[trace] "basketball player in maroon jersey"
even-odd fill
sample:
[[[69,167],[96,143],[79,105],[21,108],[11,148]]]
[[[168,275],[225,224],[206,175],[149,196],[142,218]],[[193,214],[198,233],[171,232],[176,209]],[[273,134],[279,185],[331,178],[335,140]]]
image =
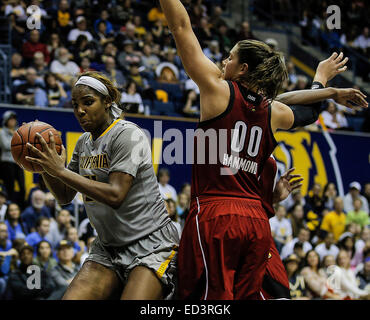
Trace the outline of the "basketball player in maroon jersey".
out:
[[[257,41],[241,41],[231,51],[229,56],[224,62],[222,71],[205,56],[193,32],[188,14],[179,0],[160,0],[163,11],[175,40],[179,54],[187,73],[197,84],[200,90],[201,102],[200,122],[194,140],[194,164],[192,170],[192,198],[190,212],[185,225],[179,251],[179,290],[180,298],[210,299],[259,299],[263,277],[265,273],[271,237],[270,227],[266,213],[262,206],[258,179],[266,162],[277,144],[273,135],[277,129],[290,129],[295,121],[294,112],[286,105],[274,100],[287,76],[285,65],[281,54],[274,52],[264,43]],[[211,133],[215,131],[217,140],[223,140],[223,144],[205,143],[203,148],[196,148],[206,140],[210,140]],[[215,150],[218,157],[221,149],[222,156],[214,162],[210,159]],[[352,98],[361,99],[360,92],[354,92]],[[340,90],[332,89],[332,97],[338,95]]]

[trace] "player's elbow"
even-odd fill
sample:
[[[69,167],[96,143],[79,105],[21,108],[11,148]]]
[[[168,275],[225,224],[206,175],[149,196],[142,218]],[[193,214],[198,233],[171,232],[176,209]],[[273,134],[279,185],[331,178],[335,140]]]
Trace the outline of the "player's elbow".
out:
[[[112,194],[109,198],[107,204],[112,208],[115,210],[119,209],[122,205],[125,199],[125,196],[116,194]]]

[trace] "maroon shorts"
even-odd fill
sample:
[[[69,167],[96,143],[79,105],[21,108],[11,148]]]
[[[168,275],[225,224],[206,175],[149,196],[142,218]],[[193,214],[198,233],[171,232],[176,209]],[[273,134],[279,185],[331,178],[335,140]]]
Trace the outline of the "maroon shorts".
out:
[[[279,254],[277,250],[272,235],[271,238],[271,244],[269,253],[268,258],[266,273],[264,277],[262,288],[262,295],[263,299],[278,299],[285,298],[289,299],[290,295],[289,282],[285,268],[282,262]]]
[[[179,299],[188,299],[232,300],[237,299],[261,299],[261,289],[271,243],[270,241],[271,235],[269,221],[260,201],[248,199],[230,198],[217,198],[198,200],[193,201],[183,230],[178,255]]]

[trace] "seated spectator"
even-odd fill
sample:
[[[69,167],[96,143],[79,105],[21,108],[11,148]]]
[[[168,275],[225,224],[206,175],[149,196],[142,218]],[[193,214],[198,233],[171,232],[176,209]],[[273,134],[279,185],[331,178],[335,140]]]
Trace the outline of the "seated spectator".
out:
[[[156,5],[156,6],[152,8],[149,12],[147,16],[148,21],[153,23],[159,20],[161,21],[164,26],[167,26],[167,21],[160,5]]]
[[[323,192],[323,196],[324,206],[326,209],[333,210],[334,206],[334,200],[337,196],[337,188],[334,182],[328,182],[324,188]]]
[[[30,105],[34,105],[35,103],[35,93],[42,88],[41,84],[37,81],[37,73],[35,69],[31,67],[28,67],[26,73],[26,82],[17,86],[15,89],[15,102],[18,104]]]
[[[6,191],[5,186],[4,186],[0,184],[0,222],[2,222],[6,219],[5,218],[8,207],[7,200],[8,196]]]
[[[370,292],[370,255],[365,258],[363,266],[363,269],[359,271],[356,277],[359,282],[359,288],[368,292],[369,294]]]
[[[134,81],[136,84],[140,89],[140,90],[144,90],[148,88],[148,82],[140,73],[139,68],[139,64],[135,63],[132,63],[130,66],[128,78]]]
[[[351,267],[355,268],[356,266],[353,259],[355,254],[355,243],[354,234],[350,232],[344,232],[341,236],[338,241],[338,248],[347,252],[348,253],[351,260]]]
[[[70,54],[66,48],[60,47],[62,48],[57,49],[55,53],[55,60],[53,60],[50,66],[50,72],[56,74],[57,78],[66,84],[71,86],[72,85],[80,70],[80,69],[76,63],[70,60]]]
[[[194,90],[188,90],[187,92],[186,90],[184,97],[185,103],[183,109],[182,107],[182,112],[184,116],[191,117],[199,117],[200,112],[199,109],[199,103],[198,96]]]
[[[106,27],[106,32],[107,34],[111,34],[114,31],[112,23],[108,20],[109,18],[109,14],[108,10],[104,9],[103,9],[100,14],[100,18],[96,19],[94,23],[94,29],[97,34],[99,30],[99,23],[104,22]]]
[[[334,257],[335,260],[339,252],[339,248],[334,244],[334,237],[332,233],[328,232],[326,234],[323,242],[319,244],[315,247],[315,251],[319,254],[320,260],[322,262],[326,256],[330,255]]]
[[[160,63],[160,60],[158,56],[153,53],[152,52],[152,48],[150,45],[146,44],[143,47],[143,53],[141,58],[142,62],[142,65],[147,69],[144,71],[150,72],[154,72],[154,71]]]
[[[367,212],[365,213],[369,213],[369,206],[366,198],[360,194],[361,190],[361,184],[356,181],[354,181],[350,183],[349,187],[349,191],[344,197],[343,201],[344,205],[344,209],[347,213],[354,210],[354,200],[357,199],[361,199],[361,210]]]
[[[353,223],[357,224],[359,227],[363,228],[369,225],[370,224],[369,213],[361,209],[362,205],[362,200],[359,198],[353,201],[354,210],[347,213],[346,222],[346,224]]]
[[[52,250],[51,246],[49,242],[44,240],[42,240],[37,244],[36,249],[36,256],[33,260],[33,264],[40,267],[47,272],[50,273],[52,270],[57,264],[57,262],[55,258],[53,258],[52,254]]]
[[[117,70],[116,65],[115,58],[107,56],[105,60],[105,69],[103,72],[114,84],[115,86],[121,90],[123,89],[126,83],[126,79],[122,72],[118,69]]]
[[[120,67],[124,69],[124,71],[128,71],[129,70],[131,65],[134,64],[139,65],[141,62],[141,58],[139,54],[134,51],[134,42],[131,40],[125,40],[123,43],[123,51],[119,54],[117,59],[120,66]]]
[[[37,219],[43,216],[44,217],[50,218],[51,217],[50,210],[45,205],[45,194],[43,191],[39,190],[35,190],[32,194],[31,199],[31,206],[28,207],[22,212],[21,217],[27,228],[27,232],[32,232],[36,231],[35,226]]]
[[[241,25],[237,37],[237,41],[240,41],[249,39],[252,40],[257,38],[253,35],[253,34],[250,27],[250,23],[247,21],[243,21]]]
[[[303,252],[306,253],[313,248],[309,241],[310,236],[310,232],[308,229],[302,228],[301,228],[298,233],[297,237],[292,239],[291,241],[284,245],[281,251],[281,257],[283,261],[286,257],[287,257],[294,252],[294,248],[296,243],[301,243],[302,245]]]
[[[55,248],[61,240],[65,239],[67,236],[67,231],[71,226],[71,215],[69,211],[64,209],[61,209],[56,215],[56,220],[52,219],[50,223],[50,230],[48,236],[50,240],[52,247]]]
[[[91,62],[89,58],[87,57],[85,57],[81,59],[80,66],[80,71],[79,73],[81,74],[85,72],[91,71],[95,71],[95,69],[91,67]]]
[[[34,53],[32,67],[36,70],[38,78],[39,81],[43,81],[44,74],[45,75],[48,71],[48,67],[46,61],[45,61],[43,53],[39,51],[38,51]]]
[[[91,247],[93,243],[96,238],[95,236],[92,236],[88,238],[86,242],[87,250],[81,255],[80,262],[80,267],[82,267],[82,266],[89,254],[90,250]]]
[[[14,13],[17,17],[19,20],[24,21],[28,18],[27,17],[25,9],[25,5],[22,1],[18,0],[15,0],[11,1],[7,1],[2,3],[5,4],[4,15],[7,16],[12,13]]]
[[[3,127],[0,131],[0,152],[1,156],[0,169],[0,177],[3,181],[5,192],[7,197],[10,201],[19,203],[22,207],[24,206],[25,190],[24,174],[23,170],[15,161],[12,155],[11,150],[11,143],[14,133],[18,128],[17,114],[13,110],[8,110],[3,113],[2,120],[2,127]],[[19,191],[18,194],[15,190],[15,182],[17,182],[19,187]]]
[[[82,241],[87,242],[87,240],[91,237],[97,237],[97,233],[93,226],[91,224],[89,219],[87,218],[86,218],[79,224],[78,231],[78,236]]]
[[[62,240],[59,244],[57,248],[57,255],[59,261],[56,267],[51,271],[51,275],[53,279],[57,286],[56,290],[50,298],[58,300],[61,299],[64,293],[78,272],[80,267],[72,261],[74,254],[73,248],[73,244],[66,240]]]
[[[35,248],[39,242],[43,240],[46,241],[50,242],[50,238],[49,234],[50,228],[50,219],[46,217],[41,217],[37,219],[35,226],[36,227],[36,231],[31,233],[27,235],[26,239],[25,239],[27,243]]]
[[[4,222],[0,222],[0,300],[1,300],[5,291],[7,284],[8,278],[11,268],[12,257],[18,258],[18,252],[12,248],[12,244],[8,237],[8,232],[6,224]]]
[[[283,246],[288,243],[292,240],[292,228],[290,220],[286,218],[286,211],[285,207],[281,205],[277,205],[276,209],[275,216],[269,220],[271,229],[271,233],[275,243],[277,249],[280,254]]]
[[[230,34],[228,26],[225,24],[220,24],[218,27],[218,33],[215,37],[219,43],[220,44],[220,48],[222,52],[230,52],[233,46],[233,42],[232,37]]]
[[[85,35],[81,34],[77,38],[73,47],[74,48],[73,53],[74,58],[74,62],[79,65],[81,63],[81,59],[85,57],[90,57],[93,49]]]
[[[343,211],[343,200],[339,197],[337,197],[334,201],[334,210],[328,213],[324,216],[322,220],[321,226],[320,228],[325,231],[333,233],[336,242],[338,241],[340,236],[341,236],[345,229],[345,225],[346,217],[345,213]]]
[[[350,265],[350,258],[349,254],[345,250],[341,250],[338,255],[337,260],[338,269],[336,269],[332,276],[334,283],[338,284],[339,288],[331,288],[343,299],[370,299],[370,295],[368,291],[359,288],[358,284],[356,280],[355,273],[351,270]]]
[[[356,37],[353,43],[353,47],[357,49],[359,51],[364,55],[367,55],[370,48],[370,38],[369,29],[368,27],[364,27],[362,33]]]
[[[313,298],[332,299],[339,299],[340,297],[339,295],[335,294],[328,290],[327,283],[327,278],[326,274],[319,269],[319,255],[315,250],[311,250],[306,253],[305,262],[305,266],[300,273],[303,276],[309,292]]]
[[[26,238],[26,227],[23,223],[20,216],[21,210],[20,212],[20,207],[15,203],[10,203],[7,208],[6,214],[5,217],[5,222],[7,226],[9,236],[9,240],[13,242],[16,239],[22,238],[22,239]]]
[[[300,273],[300,269],[299,267],[300,261],[299,257],[295,254],[291,254],[283,261],[287,274],[289,281],[291,299],[296,300],[307,300],[311,299],[307,295],[306,290],[306,286],[304,278]]]
[[[87,39],[89,42],[93,40],[93,38],[90,32],[88,30],[87,32],[87,27],[86,18],[82,16],[78,16],[76,19],[76,26],[78,27],[73,29],[69,32],[67,40],[73,44],[75,43],[79,35],[84,35],[88,38]]]
[[[312,190],[311,189],[306,197],[306,204],[307,204],[311,207],[314,212],[320,216],[324,208],[324,204],[322,196],[322,188],[320,184],[318,183],[314,183]]]
[[[297,204],[291,209],[293,210],[289,213],[288,217],[291,223],[292,227],[293,237],[297,237],[298,233],[300,229],[306,227],[306,225],[304,219],[304,209],[302,205],[298,204]]]
[[[50,57],[51,57],[50,61],[51,61],[55,59],[55,51],[59,48],[63,46],[60,38],[59,34],[55,32],[52,32],[47,42],[47,48],[50,53]]]
[[[26,244],[20,249],[20,263],[19,267],[10,274],[8,282],[7,291],[6,296],[7,294],[8,299],[17,300],[42,300],[47,299],[54,289],[55,285],[50,276],[46,271],[40,269],[40,274],[41,278],[35,284],[35,288],[29,288],[29,279],[30,275],[27,271],[29,266],[31,266],[33,262],[33,253],[34,249],[30,245]]]
[[[98,24],[98,28],[95,37],[95,39],[98,41],[99,45],[103,47],[106,43],[111,42],[113,42],[115,39],[112,33],[108,33],[107,30],[106,22],[104,21],[100,21]]]
[[[27,41],[23,44],[22,49],[22,55],[27,65],[31,63],[33,59],[35,53],[39,51],[43,53],[45,61],[48,64],[50,61],[50,55],[47,48],[46,44],[40,42],[40,32],[36,29],[33,30],[29,32],[29,41]]]
[[[175,84],[179,83],[179,79],[180,73],[178,68],[173,63],[169,62],[161,62],[157,67],[155,71],[156,76],[158,82],[168,83],[172,83]]]
[[[176,202],[172,199],[166,199],[165,202],[167,211],[170,217],[178,232],[179,236],[180,237],[181,237],[182,229],[176,209]]]
[[[289,195],[287,199],[283,200],[281,203],[287,210],[288,213],[292,211],[295,205],[300,204],[303,208],[306,204],[306,202],[304,197],[302,196],[300,188],[295,190],[294,189],[290,195]]]
[[[190,204],[190,200],[185,192],[180,192],[178,195],[178,203],[176,209],[179,216],[182,221],[181,222],[183,227],[184,220],[183,217],[187,216],[188,211],[189,211]]]
[[[160,192],[164,200],[171,198],[175,201],[177,201],[177,194],[175,188],[169,184],[170,178],[170,174],[168,169],[166,168],[160,168],[158,172],[158,184]]]
[[[213,34],[215,34],[214,30],[209,22],[209,18],[207,16],[203,16],[200,20],[198,26],[194,31],[196,35],[199,40],[201,46],[204,48],[208,42],[213,40]]]
[[[85,251],[85,245],[84,241],[78,239],[78,232],[76,228],[74,227],[69,227],[67,231],[67,235],[66,240],[72,243],[73,245],[74,253],[73,262],[79,265],[80,265],[80,259],[82,255]]]
[[[143,39],[145,35],[147,32],[146,28],[142,25],[142,21],[141,16],[137,15],[136,14],[133,18],[133,22],[135,29],[135,34],[137,38],[142,39]]]
[[[347,120],[343,114],[339,112],[338,112],[337,108],[334,102],[329,102],[326,110],[322,112],[321,116],[322,115],[325,126],[331,129],[335,130],[348,128],[348,124]]]
[[[222,54],[220,51],[219,42],[216,40],[212,40],[209,45],[209,46],[204,49],[203,51],[206,56],[213,62],[216,63],[220,63],[222,59]]]
[[[12,81],[13,84],[15,80],[24,80],[26,75],[26,69],[23,64],[23,59],[20,53],[15,52],[14,54],[13,52],[12,58],[11,75],[10,73]]]
[[[137,92],[137,86],[135,81],[131,80],[130,80],[126,86],[126,91],[122,92],[121,99],[121,104],[123,108],[124,111],[130,113],[144,113],[144,107],[141,95]]]
[[[43,91],[37,95],[37,100],[36,104],[43,107],[63,107],[66,103],[68,98],[67,94],[64,89],[62,83],[59,82],[54,74],[48,72],[44,77],[45,86],[45,90],[41,90]]]
[[[368,227],[366,227],[362,230],[360,238],[356,241],[355,246],[356,251],[361,251],[364,249],[366,242],[370,241],[370,228]]]

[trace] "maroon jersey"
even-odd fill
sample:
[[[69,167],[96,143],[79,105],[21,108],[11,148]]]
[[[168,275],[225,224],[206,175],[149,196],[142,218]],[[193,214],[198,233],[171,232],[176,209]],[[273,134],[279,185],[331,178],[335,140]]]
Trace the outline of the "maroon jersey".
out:
[[[277,171],[277,167],[275,159],[271,155],[267,160],[264,167],[259,180],[262,200],[262,204],[267,213],[269,219],[275,215],[273,207],[273,193],[275,185]]]
[[[220,115],[212,119],[200,122],[195,133],[194,142],[194,163],[192,167],[192,197],[235,197],[257,199],[261,199],[260,185],[258,179],[267,160],[276,146],[276,141],[273,135],[270,124],[271,112],[271,104],[262,96],[250,91],[238,83],[228,81],[230,89],[230,100],[227,109]]]

